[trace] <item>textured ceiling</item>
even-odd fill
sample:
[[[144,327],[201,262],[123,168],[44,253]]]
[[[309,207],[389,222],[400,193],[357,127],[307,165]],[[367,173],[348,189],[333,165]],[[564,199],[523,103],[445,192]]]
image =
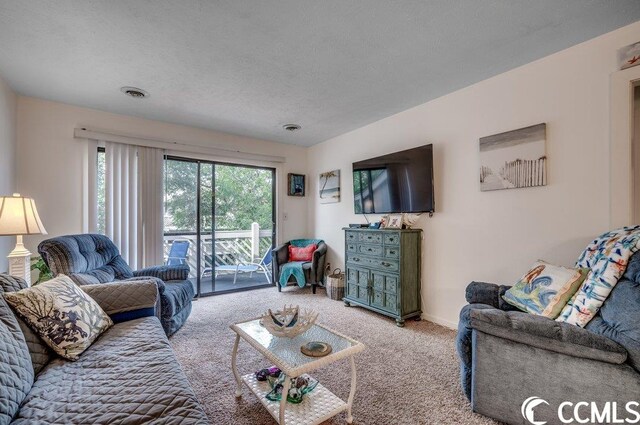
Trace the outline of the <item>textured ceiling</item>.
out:
[[[640,19],[640,0],[630,0],[282,0],[174,1],[170,0],[91,1],[81,0],[0,0],[0,73],[18,93],[103,110],[308,146],[336,136]],[[142,87],[152,95],[144,100],[129,99],[118,90],[124,85]],[[290,134],[280,127],[286,123],[300,123],[304,129]]]

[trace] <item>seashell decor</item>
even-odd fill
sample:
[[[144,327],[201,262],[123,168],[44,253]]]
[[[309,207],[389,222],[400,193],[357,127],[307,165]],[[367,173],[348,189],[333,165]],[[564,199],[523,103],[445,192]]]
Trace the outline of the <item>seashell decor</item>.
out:
[[[270,309],[263,315],[260,321],[267,331],[273,335],[279,337],[283,337],[292,338],[303,333],[313,325],[319,314],[311,310],[300,310],[299,306],[286,306],[282,309],[274,312]]]
[[[407,228],[412,228],[416,223],[420,217],[420,213],[406,213],[404,214],[403,215],[403,224],[405,224]]]

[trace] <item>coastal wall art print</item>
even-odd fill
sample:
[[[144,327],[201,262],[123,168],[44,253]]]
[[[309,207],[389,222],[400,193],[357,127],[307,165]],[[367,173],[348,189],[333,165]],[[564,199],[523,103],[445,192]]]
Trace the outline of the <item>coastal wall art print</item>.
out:
[[[623,70],[631,67],[640,65],[640,42],[636,42],[636,43],[626,46],[618,50],[618,61],[620,69]]]
[[[479,139],[480,161],[480,186],[482,191],[542,186],[547,185],[546,128],[547,124],[543,123],[524,128],[481,138]]]
[[[340,202],[340,169],[332,171],[321,173],[319,177],[319,189],[320,203],[323,204],[335,203]]]

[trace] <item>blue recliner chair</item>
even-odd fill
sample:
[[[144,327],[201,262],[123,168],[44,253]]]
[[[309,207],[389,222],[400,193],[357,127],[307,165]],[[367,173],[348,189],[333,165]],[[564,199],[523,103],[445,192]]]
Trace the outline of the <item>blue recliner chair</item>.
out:
[[[636,252],[630,259],[625,272],[596,315],[584,328],[523,312],[505,302],[502,297],[509,286],[473,281],[466,289],[467,305],[461,310],[457,339],[457,349],[460,359],[462,388],[471,402],[473,411],[509,424],[525,423],[522,412],[524,401],[535,395],[549,404],[537,409],[535,419],[541,423],[563,425],[557,414],[562,403],[569,402],[575,405],[586,400],[601,407],[610,402],[620,418],[625,418],[627,413],[622,411],[628,401],[637,401],[640,394],[640,252]],[[570,408],[566,407],[566,417],[570,417]]]
[[[160,319],[165,332],[169,336],[176,332],[185,322],[191,312],[192,302],[195,292],[193,285],[188,279],[189,271],[189,266],[185,264],[156,266],[133,271],[121,256],[116,246],[107,236],[96,234],[81,234],[64,236],[48,239],[39,244],[38,251],[53,273],[68,275],[77,285],[86,285],[136,279],[143,277],[150,277],[155,278],[159,291],[161,304],[160,309]]]

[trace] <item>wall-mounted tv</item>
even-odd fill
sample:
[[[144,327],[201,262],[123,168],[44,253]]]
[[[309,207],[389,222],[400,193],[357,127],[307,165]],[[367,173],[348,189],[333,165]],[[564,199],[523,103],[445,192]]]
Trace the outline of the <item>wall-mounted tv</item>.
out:
[[[423,146],[353,163],[354,210],[356,214],[411,213],[434,212],[433,165],[433,153],[432,144]]]

